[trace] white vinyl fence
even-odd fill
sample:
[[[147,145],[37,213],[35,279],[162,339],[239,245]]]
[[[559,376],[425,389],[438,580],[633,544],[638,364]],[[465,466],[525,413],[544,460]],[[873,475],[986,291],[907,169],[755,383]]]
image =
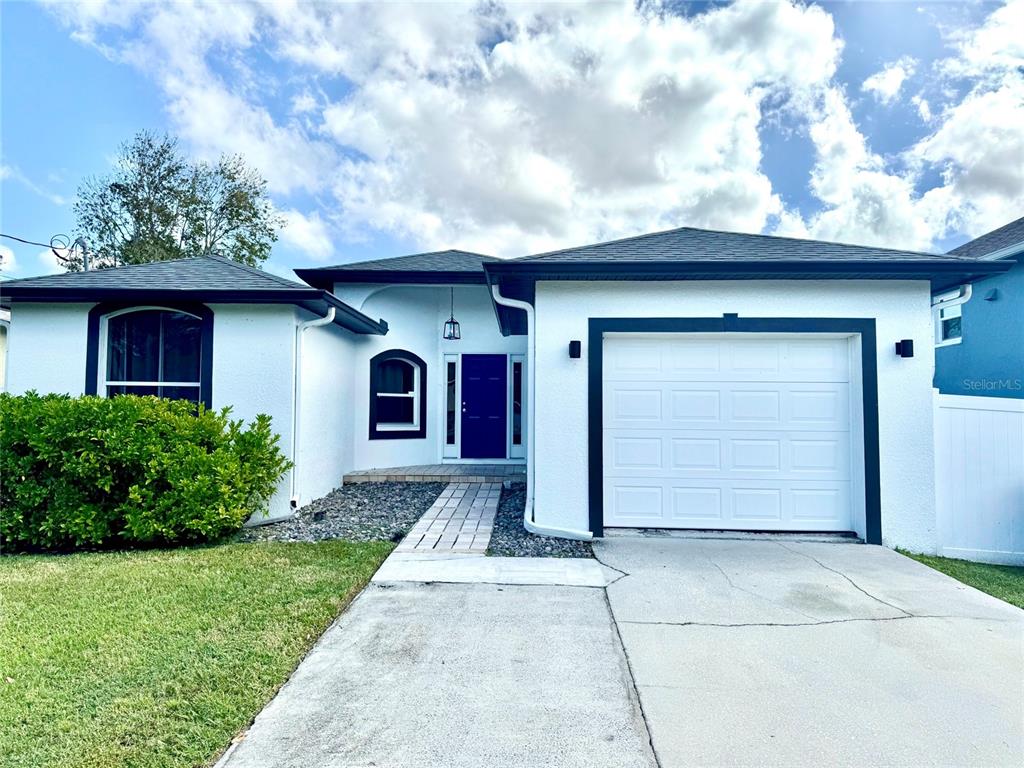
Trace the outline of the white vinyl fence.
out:
[[[935,449],[938,539],[940,555],[983,562],[1024,565],[1024,399],[945,395],[935,392]]]

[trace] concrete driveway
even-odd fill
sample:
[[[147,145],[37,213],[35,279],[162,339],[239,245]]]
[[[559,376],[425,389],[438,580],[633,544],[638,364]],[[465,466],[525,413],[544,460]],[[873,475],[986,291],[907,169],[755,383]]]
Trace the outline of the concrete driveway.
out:
[[[616,536],[594,545],[604,569],[587,560],[580,564],[490,558],[392,562],[330,630],[223,762],[229,768],[352,766],[631,766],[756,765],[1023,765],[1024,761],[1024,613],[884,548],[847,544]]]
[[[883,547],[848,544],[611,537],[594,545],[602,562],[630,574],[607,587],[608,597],[627,655],[656,753],[662,766],[720,765],[983,766],[1024,766],[1024,613]]]

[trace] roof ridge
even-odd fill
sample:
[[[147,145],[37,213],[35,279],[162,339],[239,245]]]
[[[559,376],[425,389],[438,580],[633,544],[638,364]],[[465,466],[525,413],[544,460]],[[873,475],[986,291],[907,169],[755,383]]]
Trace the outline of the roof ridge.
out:
[[[949,255],[919,251],[862,245],[841,242],[755,233],[750,233],[682,226],[678,227],[577,246],[559,249],[516,257],[515,261],[525,261],[592,248],[619,244],[686,231],[690,232],[749,237],[805,243],[811,243],[861,249],[943,258]]]
[[[226,265],[240,269],[250,274],[255,274],[276,283],[284,285],[291,288],[309,288],[310,286],[294,281],[289,280],[259,268],[216,254],[209,254],[198,258],[205,258],[217,261]]]
[[[405,259],[427,257],[453,253],[476,257],[486,260],[501,261],[499,257],[472,251],[454,248],[443,249],[375,258],[339,264],[305,268],[308,271],[323,271],[343,269],[350,269],[362,265],[374,263],[380,263]]]

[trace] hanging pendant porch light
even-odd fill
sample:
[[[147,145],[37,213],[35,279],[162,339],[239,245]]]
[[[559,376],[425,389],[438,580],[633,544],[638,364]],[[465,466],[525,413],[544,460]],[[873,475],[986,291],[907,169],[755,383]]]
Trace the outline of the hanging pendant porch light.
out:
[[[454,289],[452,286],[451,291],[451,308],[449,320],[444,323],[443,336],[444,340],[458,340],[461,338],[460,325],[454,318]]]

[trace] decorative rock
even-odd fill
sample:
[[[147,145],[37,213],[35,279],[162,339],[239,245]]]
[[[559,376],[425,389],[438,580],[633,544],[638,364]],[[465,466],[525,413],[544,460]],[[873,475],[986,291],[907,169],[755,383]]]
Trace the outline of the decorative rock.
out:
[[[575,557],[590,558],[594,556],[590,543],[580,541],[534,535],[526,531],[523,525],[523,518],[525,503],[525,484],[512,484],[503,488],[487,554],[494,556],[519,557]]]
[[[348,484],[313,502],[299,510],[294,517],[279,522],[246,528],[239,535],[240,541],[317,541],[331,539],[345,539],[355,541],[370,541],[379,540],[400,541],[446,487],[447,483],[368,482]]]

